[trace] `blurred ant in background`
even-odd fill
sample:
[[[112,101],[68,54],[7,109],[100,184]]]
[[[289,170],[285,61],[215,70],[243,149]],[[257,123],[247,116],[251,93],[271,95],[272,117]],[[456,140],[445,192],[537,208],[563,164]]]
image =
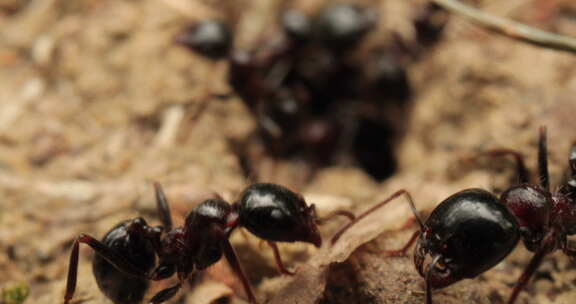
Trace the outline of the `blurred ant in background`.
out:
[[[402,195],[406,197],[420,227],[402,249],[386,252],[391,256],[404,256],[411,245],[416,242],[414,262],[419,273],[426,281],[426,304],[432,304],[431,290],[446,287],[466,278],[474,278],[496,265],[513,251],[521,238],[527,250],[535,253],[517,281],[507,304],[514,304],[519,294],[527,285],[547,254],[560,250],[569,257],[576,257],[576,248],[574,243],[568,240],[568,236],[576,234],[576,144],[572,147],[569,159],[569,172],[567,180],[554,191],[550,191],[545,128],[540,130],[538,158],[539,179],[538,183],[531,182],[529,172],[520,153],[512,150],[502,149],[486,152],[490,156],[513,156],[516,162],[516,170],[519,182],[502,193],[499,198],[490,192],[480,189],[467,189],[454,194],[439,204],[425,222],[421,220],[410,195],[406,190],[401,190],[357,217],[333,236],[332,242],[336,242],[347,229],[375,210]]]
[[[184,226],[174,228],[169,207],[161,186],[156,182],[155,186],[157,206],[162,225],[152,227],[141,217],[124,221],[115,226],[100,241],[83,233],[74,241],[71,252],[64,304],[68,304],[73,297],[76,288],[80,242],[89,245],[96,253],[93,260],[93,272],[100,290],[115,304],[140,304],[149,286],[149,281],[157,281],[167,279],[176,274],[178,282],[172,286],[158,292],[148,302],[152,304],[162,303],[173,298],[193,272],[203,270],[217,262],[224,256],[232,269],[241,281],[250,303],[257,302],[247,277],[228,238],[236,228],[243,227],[266,242],[273,249],[276,263],[282,274],[293,275],[283,264],[276,242],[308,242],[320,248],[322,241],[317,225],[337,216],[343,216],[353,220],[355,215],[347,211],[341,210],[335,211],[323,218],[318,218],[314,204],[308,206],[302,196],[280,185],[265,183],[253,184],[245,189],[237,202],[231,204],[220,198],[205,200],[188,214]]]
[[[232,48],[232,32],[222,20],[200,20],[177,36],[177,42],[193,51],[210,59],[227,59],[229,64],[229,84],[244,103],[256,121],[255,139],[263,145],[267,154],[276,159],[303,159],[310,165],[312,174],[319,168],[335,164],[351,163],[359,166],[375,179],[382,180],[394,173],[396,166],[395,147],[404,133],[413,94],[406,68],[416,55],[438,39],[444,24],[436,22],[440,9],[434,6],[427,7],[412,23],[422,47],[420,50],[409,50],[406,44],[399,42],[387,47],[378,47],[361,54],[357,54],[358,47],[375,28],[378,22],[378,14],[369,7],[345,3],[324,5],[313,17],[292,8],[281,11],[278,19],[283,33],[265,41],[253,51]],[[250,159],[250,149],[255,142],[248,140],[234,145],[234,149],[243,161],[244,167],[251,167],[257,162]],[[253,168],[245,168],[247,172],[254,172]]]

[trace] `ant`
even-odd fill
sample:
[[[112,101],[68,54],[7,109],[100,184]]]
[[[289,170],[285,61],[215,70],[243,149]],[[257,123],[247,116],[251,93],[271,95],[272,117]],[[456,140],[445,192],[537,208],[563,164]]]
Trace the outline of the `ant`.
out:
[[[238,95],[257,124],[254,132],[243,140],[231,143],[231,148],[238,157],[247,176],[258,172],[254,155],[266,154],[274,160],[302,160],[310,166],[305,178],[310,180],[320,168],[341,163],[354,163],[379,181],[393,174],[396,167],[395,145],[402,137],[402,118],[407,116],[412,92],[406,68],[409,60],[401,46],[395,43],[365,50],[359,47],[377,27],[379,15],[369,6],[347,3],[327,3],[310,15],[293,7],[278,11],[279,31],[271,32],[261,37],[257,49],[249,50],[233,47],[232,22],[213,20],[199,21],[179,34],[176,40],[179,44],[215,62],[223,59],[228,66],[228,82],[234,94]]]
[[[375,6],[327,1],[312,12],[304,12],[295,7],[284,7],[278,13],[278,31],[270,30],[259,38],[256,49],[248,50],[235,47],[233,31],[234,17],[197,21],[177,35],[176,43],[219,64],[224,62],[228,67],[228,83],[233,92],[217,96],[224,98],[233,94],[238,95],[256,123],[255,129],[248,137],[238,141],[230,140],[231,151],[237,155],[245,175],[251,178],[259,171],[257,165],[260,156],[266,155],[275,160],[302,160],[309,165],[305,179],[310,181],[319,169],[333,165],[350,164],[360,167],[373,178],[380,181],[392,175],[397,169],[396,147],[405,134],[404,122],[409,115],[413,99],[413,90],[407,67],[425,54],[440,39],[448,14],[437,5],[429,4],[420,8],[411,21],[415,36],[408,40],[392,30],[390,38],[371,45],[370,36],[376,34],[380,16]],[[206,108],[206,101],[201,104],[195,118]]]
[[[293,275],[283,264],[276,242],[308,242],[320,248],[322,241],[317,226],[336,216],[344,216],[354,220],[354,215],[348,211],[340,210],[335,211],[323,218],[318,218],[314,204],[308,206],[302,196],[282,186],[268,183],[257,183],[246,188],[235,203],[231,204],[219,197],[205,200],[187,215],[184,226],[173,228],[170,210],[161,185],[154,183],[157,206],[162,225],[153,227],[140,217],[124,221],[113,228],[99,241],[88,235],[82,234],[74,241],[71,252],[64,304],[68,304],[74,295],[76,285],[80,243],[88,244],[96,253],[93,260],[93,272],[100,290],[115,304],[136,304],[141,302],[149,286],[149,281],[164,280],[176,274],[178,279],[176,284],[160,291],[149,300],[150,304],[162,303],[175,296],[185,280],[195,271],[205,269],[219,261],[224,255],[233,271],[240,279],[250,302],[257,302],[244,271],[228,238],[237,227],[244,227],[258,237],[266,241],[273,250],[276,263],[282,274]]]
[[[568,257],[576,257],[576,250],[566,236],[576,234],[576,144],[572,148],[569,159],[569,177],[555,192],[550,190],[547,159],[546,130],[541,127],[539,139],[538,159],[539,183],[531,182],[522,154],[513,150],[501,149],[486,152],[490,156],[514,156],[519,183],[509,188],[501,194],[499,198],[490,192],[480,189],[469,189],[457,192],[440,203],[433,211],[426,222],[422,221],[408,192],[403,189],[396,192],[390,197],[374,206],[343,227],[332,239],[333,244],[350,227],[372,212],[402,195],[406,197],[420,228],[400,250],[387,251],[388,256],[404,256],[412,244],[417,241],[414,256],[415,267],[426,282],[426,304],[432,304],[431,290],[447,287],[463,279],[476,277],[496,265],[513,251],[521,238],[526,248],[535,253],[518,280],[507,303],[513,304],[542,262],[545,256],[559,249]],[[425,261],[429,262],[425,268]]]

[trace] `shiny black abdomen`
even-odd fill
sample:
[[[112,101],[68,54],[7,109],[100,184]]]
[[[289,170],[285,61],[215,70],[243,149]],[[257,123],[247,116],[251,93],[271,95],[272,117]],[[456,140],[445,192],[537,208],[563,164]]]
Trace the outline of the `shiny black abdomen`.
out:
[[[93,272],[100,290],[111,300],[116,304],[132,304],[141,303],[149,285],[148,280],[131,276],[121,272],[99,255],[95,254],[93,260]],[[129,235],[127,227],[136,220],[128,220],[119,224],[106,234],[102,240],[103,243],[108,246],[129,261],[139,269],[147,272],[152,270],[155,265],[155,253],[150,243],[136,234]]]

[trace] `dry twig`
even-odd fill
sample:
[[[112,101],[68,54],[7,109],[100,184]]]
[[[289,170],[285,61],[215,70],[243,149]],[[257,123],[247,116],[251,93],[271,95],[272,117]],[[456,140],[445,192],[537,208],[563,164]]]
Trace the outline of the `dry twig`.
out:
[[[451,12],[465,17],[485,28],[505,35],[515,39],[539,46],[548,48],[576,53],[576,39],[569,37],[548,32],[541,30],[516,22],[500,17],[485,13],[479,10],[464,4],[456,0],[431,0],[436,4]]]

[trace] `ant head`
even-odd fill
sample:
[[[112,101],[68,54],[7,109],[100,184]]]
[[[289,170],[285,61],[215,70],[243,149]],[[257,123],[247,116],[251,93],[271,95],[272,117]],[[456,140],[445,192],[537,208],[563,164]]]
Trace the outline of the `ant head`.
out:
[[[480,189],[470,189],[456,193],[442,202],[432,213],[426,222],[417,245],[414,258],[415,265],[421,276],[426,277],[429,285],[433,288],[443,288],[465,278],[473,278],[494,266],[510,253],[517,243],[520,237],[517,221],[504,205],[499,202],[495,196],[488,192]]]
[[[280,242],[294,242],[298,241],[311,243],[318,247],[323,243],[315,222],[315,213],[313,205],[308,207],[303,198],[299,195],[284,187],[278,185],[265,183],[259,183],[250,186],[243,193],[238,203],[239,207],[239,223],[255,235],[266,240]]]

